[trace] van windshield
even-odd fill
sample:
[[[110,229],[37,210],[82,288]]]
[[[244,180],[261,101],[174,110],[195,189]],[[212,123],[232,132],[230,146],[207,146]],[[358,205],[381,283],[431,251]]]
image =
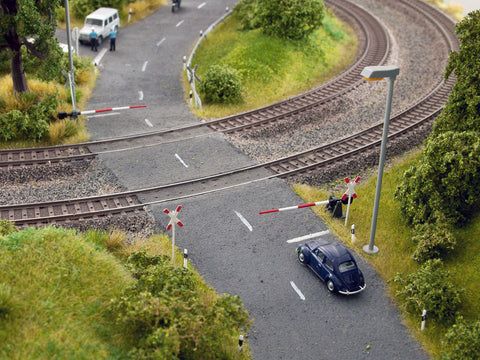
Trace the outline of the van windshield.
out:
[[[101,27],[103,23],[102,20],[98,19],[87,18],[85,22],[86,25],[90,25],[99,26]]]

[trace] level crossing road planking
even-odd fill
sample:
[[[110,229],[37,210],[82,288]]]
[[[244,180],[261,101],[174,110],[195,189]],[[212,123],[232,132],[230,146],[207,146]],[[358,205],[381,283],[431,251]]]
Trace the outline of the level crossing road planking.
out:
[[[239,295],[255,322],[247,340],[251,345],[255,359],[336,359],[340,358],[369,359],[426,359],[425,355],[401,323],[400,315],[385,294],[385,285],[363,258],[356,255],[367,282],[367,289],[358,296],[348,298],[329,294],[325,287],[311,272],[296,261],[295,244],[286,241],[307,234],[325,232],[325,224],[309,209],[259,216],[259,210],[288,206],[302,202],[283,181],[274,179],[215,193],[181,200],[183,226],[177,233],[177,245],[188,249],[190,258],[205,279],[220,293],[225,292]],[[224,13],[227,6],[232,7],[235,1],[208,1],[184,0],[181,10],[172,14],[168,5],[140,22],[119,30],[116,53],[106,53],[98,67],[100,74],[87,109],[107,108],[139,103],[149,105],[145,110],[91,118],[87,121],[89,133],[96,139],[170,128],[198,122],[186,104],[181,83],[184,56],[188,54],[199,34]],[[220,133],[210,137],[129,152],[113,153],[101,156],[103,163],[110,168],[126,188],[132,189],[184,178],[195,178],[207,173],[247,165],[254,162],[225,141]],[[159,227],[166,222],[164,208],[175,208],[180,201],[150,205]],[[156,200],[146,195],[140,198],[146,203]],[[322,240],[333,240],[333,235],[327,234]],[[292,281],[305,299],[291,286]],[[81,47],[84,53],[90,50],[86,47]]]

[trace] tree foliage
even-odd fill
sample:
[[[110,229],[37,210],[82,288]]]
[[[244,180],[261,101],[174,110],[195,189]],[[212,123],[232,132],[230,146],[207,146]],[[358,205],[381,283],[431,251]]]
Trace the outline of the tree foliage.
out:
[[[322,0],[263,0],[258,3],[258,14],[260,27],[265,34],[279,37],[284,39],[301,40],[306,38],[321,26],[324,14],[324,5]]]
[[[56,21],[55,15],[56,9],[60,4],[60,0],[0,0],[0,52],[8,52],[11,63],[11,74],[13,81],[15,92],[24,92],[29,91],[23,66],[22,52],[26,51],[41,59],[48,60],[48,67],[54,67],[60,63],[61,52],[58,51],[58,43],[55,37]]]
[[[278,37],[284,39],[297,40],[301,40],[305,39],[322,25],[325,9],[323,0],[244,0],[237,4],[235,8],[236,12],[235,15],[239,17],[242,25],[245,30],[260,28],[266,35]]]
[[[408,220],[414,224],[419,224],[427,222],[435,222],[438,214],[443,214],[447,222],[453,224],[461,224],[468,220],[473,213],[479,209],[480,185],[480,139],[477,132],[447,132],[434,137],[429,137],[422,152],[422,158],[418,163],[414,163],[405,173],[396,194],[396,198],[400,200],[401,209]]]
[[[458,24],[456,30],[460,40],[460,51],[451,53],[445,75],[445,79],[455,73],[456,81],[446,105],[434,125],[434,130],[427,140],[419,161],[406,172],[396,195],[400,201],[402,211],[413,224],[437,221],[435,214],[443,214],[447,222],[458,225],[465,222],[479,209],[480,159],[480,61],[480,11],[474,11]]]
[[[480,359],[480,320],[475,322],[468,322],[463,319],[463,317],[459,317],[456,322],[447,332],[443,343],[445,347],[441,360],[471,360]]]
[[[462,300],[463,290],[459,289],[456,285],[449,280],[451,273],[443,269],[443,265],[441,259],[428,260],[417,272],[409,274],[406,276],[399,274],[392,280],[402,287],[396,294],[403,299],[402,306],[403,308],[413,314],[422,314],[423,310],[427,310],[429,317],[445,322],[453,322]]]
[[[447,131],[471,131],[480,132],[480,24],[480,9],[469,13],[462,21],[457,24],[456,31],[459,37],[460,43],[460,52],[455,51],[450,54],[449,61],[445,74],[446,80],[454,73],[456,77],[456,82],[446,105],[442,113],[436,121],[434,126],[433,135],[434,136]]]
[[[226,359],[243,358],[241,354],[233,355],[231,349],[235,349],[240,329],[249,327],[248,315],[238,297],[226,294],[220,296],[210,293],[199,284],[199,279],[189,269],[173,266],[168,256],[148,255],[143,249],[130,255],[128,267],[136,281],[133,285],[126,289],[120,297],[112,300],[112,308],[118,322],[132,338],[132,348],[130,355],[132,359],[206,359]]]

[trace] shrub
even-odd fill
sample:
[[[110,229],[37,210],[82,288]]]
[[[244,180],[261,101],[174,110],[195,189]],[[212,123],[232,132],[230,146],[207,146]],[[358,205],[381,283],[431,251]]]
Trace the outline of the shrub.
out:
[[[7,283],[0,283],[0,319],[7,316],[12,310],[12,300],[13,296],[11,288]]]
[[[204,77],[200,83],[199,90],[203,96],[205,103],[224,103],[224,104],[241,102],[242,98],[241,93],[242,89],[242,85],[236,70],[224,65],[212,65],[207,71]]]
[[[468,220],[479,207],[480,187],[480,139],[477,132],[446,132],[434,137],[429,137],[426,142],[419,161],[411,166],[405,173],[395,195],[400,202],[401,211],[411,223],[416,224],[436,221],[435,216],[441,214],[445,217],[446,221],[453,224],[461,224]]]
[[[233,9],[234,11],[233,16],[238,17],[243,30],[252,30],[257,28],[260,26],[257,14],[257,0],[244,0],[239,2],[235,5]]]
[[[415,234],[412,241],[418,245],[413,255],[413,259],[422,263],[430,259],[441,258],[454,249],[456,244],[456,241],[451,228],[444,222],[438,221],[435,223],[420,224],[415,227]]]
[[[299,40],[305,39],[322,25],[325,7],[322,0],[263,0],[258,3],[258,19],[262,32],[267,35],[274,36],[284,39]]]
[[[440,259],[427,260],[416,273],[412,273],[405,276],[398,274],[392,280],[400,285],[401,289],[396,293],[402,300],[402,307],[413,314],[421,314],[424,308],[428,311],[428,316],[448,323],[454,320],[458,308],[461,302],[461,298],[464,291],[458,289],[456,284],[451,283],[449,280],[451,273],[443,269],[443,265]]]
[[[9,233],[18,231],[18,228],[11,222],[5,219],[1,219],[3,220],[0,220],[0,235],[3,236],[8,235]]]
[[[480,321],[466,323],[461,316],[459,317],[454,325],[446,333],[445,338],[442,342],[445,348],[441,360],[471,360],[480,359]]]
[[[136,281],[133,285],[126,289],[120,297],[112,300],[112,308],[118,322],[131,337],[132,343],[131,358],[136,359],[229,359],[228,344],[234,348],[240,327],[248,327],[248,313],[244,311],[240,299],[236,296],[227,295],[216,297],[212,300],[206,295],[207,289],[192,272],[186,268],[172,266],[169,256],[149,255],[143,250],[134,252],[129,258],[127,264]]]

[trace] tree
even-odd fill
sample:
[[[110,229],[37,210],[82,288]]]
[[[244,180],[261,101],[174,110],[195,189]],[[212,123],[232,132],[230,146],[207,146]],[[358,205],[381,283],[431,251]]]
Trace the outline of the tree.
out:
[[[13,88],[15,92],[28,92],[28,87],[25,74],[23,67],[22,49],[26,49],[31,54],[41,59],[46,59],[51,54],[57,54],[53,49],[58,49],[57,41],[54,36],[56,27],[55,9],[60,5],[60,0],[0,0],[0,52],[6,51],[9,52],[11,65],[11,74],[13,82]]]
[[[265,34],[279,37],[283,39],[301,40],[306,38],[321,26],[324,14],[324,4],[322,0],[262,0],[258,2],[258,25]]]
[[[456,82],[444,110],[435,123],[433,133],[434,136],[442,132],[449,131],[473,131],[480,132],[480,34],[480,10],[476,10],[468,14],[456,27],[456,32],[459,36],[460,44],[460,52],[451,52],[445,74],[446,79],[454,73],[456,77]]]

